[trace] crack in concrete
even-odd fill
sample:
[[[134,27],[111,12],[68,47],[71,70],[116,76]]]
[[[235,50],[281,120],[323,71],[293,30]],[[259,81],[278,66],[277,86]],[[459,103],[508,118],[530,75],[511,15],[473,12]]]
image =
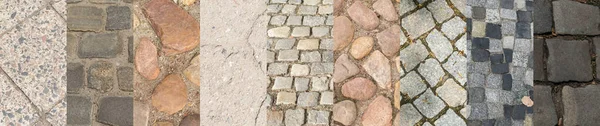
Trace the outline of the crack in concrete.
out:
[[[258,125],[257,124],[258,117],[260,114],[262,109],[261,109],[265,104],[266,98],[267,100],[268,95],[264,96],[260,106],[259,106],[257,114],[255,115],[254,122],[254,126]]]
[[[41,113],[44,112],[34,104],[27,94],[23,91],[21,87],[19,87],[9,75],[4,71],[2,67],[0,67],[0,71],[3,75],[7,77],[12,86],[20,93],[24,96],[29,103],[40,117],[41,118],[37,120],[46,120],[46,116],[45,113]]]
[[[258,60],[256,57],[255,49],[249,41],[250,41],[250,38],[254,32],[255,27],[258,19],[266,14],[267,10],[266,8],[262,13],[256,16],[253,21],[252,25],[250,29],[250,33],[247,35],[246,34],[245,41],[246,45],[248,45],[251,49],[252,47],[251,53],[252,51],[252,58],[255,63],[258,63],[259,67],[260,67],[262,63],[259,61]],[[260,69],[263,74],[266,74],[266,72],[261,66],[261,69]]]

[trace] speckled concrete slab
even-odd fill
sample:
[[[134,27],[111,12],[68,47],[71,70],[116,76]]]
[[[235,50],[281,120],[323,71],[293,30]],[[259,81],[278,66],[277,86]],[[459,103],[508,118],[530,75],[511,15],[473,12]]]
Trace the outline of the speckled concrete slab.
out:
[[[7,123],[15,123],[15,125],[28,125],[37,121],[39,116],[34,113],[51,113],[48,118],[51,124],[59,125],[65,122],[66,103],[57,104],[64,98],[66,91],[66,79],[65,75],[66,71],[66,54],[64,49],[66,45],[66,25],[64,21],[52,7],[47,7],[34,12],[30,18],[25,20],[20,24],[0,36],[0,59],[4,59],[0,63],[7,75],[11,77],[16,86],[10,84],[10,79],[0,79],[2,97],[3,99],[0,105],[6,109],[2,108],[4,117],[0,116],[0,124]],[[11,112],[20,114],[12,117],[6,114]],[[32,3],[42,3],[40,2],[28,2],[27,7]],[[23,90],[24,95],[20,94],[19,89]],[[49,122],[44,119],[42,122]]]
[[[31,15],[40,8],[47,2],[43,0],[3,0],[1,1],[0,2],[0,15],[0,28],[0,33],[3,33],[15,26],[20,22],[22,21]]]

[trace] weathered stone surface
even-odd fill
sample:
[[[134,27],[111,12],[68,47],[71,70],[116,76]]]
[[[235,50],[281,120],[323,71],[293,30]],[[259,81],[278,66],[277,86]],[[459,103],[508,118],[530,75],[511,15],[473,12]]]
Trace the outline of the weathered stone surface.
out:
[[[398,20],[398,15],[394,7],[394,4],[392,4],[391,0],[377,0],[374,4],[373,2],[373,7],[375,11],[376,12],[383,17],[383,19],[387,20],[388,21],[394,21]]]
[[[552,2],[553,6],[553,12],[555,30],[559,34],[587,35],[600,35],[600,30],[599,26],[600,24],[600,8],[596,7],[592,5],[583,4],[575,1],[565,0],[561,0]]]
[[[307,125],[327,125],[329,122],[330,112],[328,111],[312,110],[308,110],[307,123]]]
[[[447,60],[446,63],[443,64],[443,68],[447,70],[460,84],[461,85],[465,85],[467,81],[467,76],[468,72],[466,67],[462,67],[462,66],[467,65],[468,59],[467,58],[462,56],[457,52],[453,52]]]
[[[101,122],[103,122],[114,125],[133,125],[133,98],[131,97],[107,97],[100,99],[100,101],[96,119]]]
[[[405,104],[401,106],[399,113],[400,117],[400,121],[402,124],[413,125],[420,121],[422,118],[422,116],[412,104]]]
[[[543,58],[544,60],[544,51],[546,50],[544,47],[544,39],[534,39],[533,56],[534,54],[534,80],[545,80],[545,75],[546,73],[544,67],[543,67],[545,63],[544,64]],[[600,44],[599,42],[598,44]],[[598,51],[598,48],[597,49]]]
[[[357,113],[356,106],[352,101],[348,100],[345,100],[334,104],[333,109],[333,114],[332,119],[345,125],[350,125],[354,122]]]
[[[304,92],[303,93],[299,93],[298,98],[297,106],[300,107],[312,107],[318,105],[319,92]]]
[[[284,26],[280,27],[273,28],[268,30],[267,33],[269,37],[284,38],[285,38],[289,37],[290,33],[290,27]]]
[[[106,27],[104,27],[108,30],[117,30],[130,29],[132,24],[131,11],[129,7],[125,6],[110,6],[106,8],[107,17],[106,18]]]
[[[458,37],[458,35],[465,32],[467,25],[466,27],[466,22],[464,21],[459,17],[454,17],[447,22],[442,25],[442,27],[441,31],[451,39]]]
[[[425,117],[430,118],[434,117],[436,115],[445,107],[445,105],[441,99],[434,95],[430,89],[426,90],[424,94],[423,94],[417,99],[413,102],[415,104],[416,108],[418,108]]]
[[[358,73],[359,71],[359,69],[357,65],[352,62],[349,58],[347,54],[342,54],[342,55],[338,57],[338,58],[335,62],[335,68],[333,76],[333,81],[337,83],[342,81]]]
[[[329,84],[330,84],[327,77],[312,77],[311,80],[312,86],[311,91],[325,91],[329,89]]]
[[[112,89],[112,86],[115,81],[114,78],[116,71],[113,64],[109,62],[103,61],[98,61],[90,66],[88,69],[88,78],[87,76],[88,83],[88,88],[90,88],[98,90],[102,92],[106,92]]]
[[[193,83],[198,86],[200,86],[200,56],[196,56],[190,61],[190,65],[183,71],[185,72],[183,72],[187,79]]]
[[[376,15],[374,11],[365,6],[362,1],[356,1],[346,10],[351,19],[354,21],[364,29],[367,30],[372,30],[376,28],[379,24],[379,20]]]
[[[433,31],[429,33],[426,39],[427,43],[434,55],[438,60],[444,60],[452,53],[453,49],[453,48],[449,40],[443,36],[443,34],[437,30],[433,30]]]
[[[552,14],[552,0],[535,0],[534,2],[533,0],[534,11],[533,9],[534,14],[533,15],[534,33],[544,33],[551,32],[553,23]]]
[[[277,105],[286,104],[295,104],[296,102],[296,93],[284,92],[280,92],[277,94],[277,98],[276,103]]]
[[[382,52],[387,56],[394,56],[398,55],[397,53],[399,50],[401,45],[405,43],[406,39],[404,35],[401,30],[400,26],[398,25],[392,25],[391,27],[381,32],[376,34],[378,45],[379,43]],[[387,0],[379,0],[382,1],[389,1]]]
[[[309,66],[307,65],[298,64],[294,64],[294,66],[293,64],[290,70],[290,76],[305,76],[309,74]]]
[[[69,109],[67,112],[67,122],[68,124],[79,125],[90,125],[91,123],[91,116],[92,104],[89,98],[88,98],[81,96],[67,96],[67,102],[68,102],[67,106]]]
[[[82,64],[78,63],[69,63],[67,66],[67,90],[69,93],[74,92],[78,92],[84,87],[85,81],[84,82],[85,76],[84,72],[84,67]]]
[[[355,40],[352,44],[350,48],[349,53],[356,59],[361,59],[370,53],[372,49],[374,42],[373,38],[368,36],[363,36],[365,37],[360,37]]]
[[[449,7],[445,0],[437,0],[432,2],[426,7],[431,11],[432,11],[434,18],[439,22],[441,22],[449,18],[454,14],[452,8]]]
[[[594,37],[596,38],[592,38],[594,39],[592,40],[595,46],[595,52],[600,52],[600,37]],[[598,55],[596,55],[596,63],[600,63],[600,57],[599,59]],[[600,71],[600,65],[596,65],[596,71]],[[596,79],[600,80],[600,74],[596,74]],[[534,64],[537,66],[538,66],[538,64]],[[537,58],[536,56],[535,58]],[[540,64],[539,66],[541,66]]]
[[[439,119],[435,121],[435,125],[438,126],[465,126],[467,125],[464,120],[457,115],[452,109],[448,109],[446,112],[446,114],[442,115]]]
[[[573,88],[569,86],[563,87],[562,94],[562,99],[564,107],[563,122],[564,125],[593,125],[600,124],[599,115],[600,110],[597,106],[600,102],[600,97],[592,97],[600,95],[600,86],[596,85],[588,85],[588,86],[577,88]]]
[[[274,80],[272,90],[290,89],[291,89],[292,85],[293,79],[292,77],[275,77]]]
[[[442,86],[437,88],[436,91],[438,95],[443,100],[450,106],[455,107],[466,104],[467,98],[467,91],[458,84],[451,79],[448,79]]]
[[[378,86],[382,88],[389,88],[391,85],[391,70],[390,66],[389,61],[380,51],[374,51],[366,60],[362,66],[369,75],[376,81]]]
[[[402,93],[406,94],[411,98],[412,98],[421,93],[427,88],[427,85],[421,79],[421,77],[415,72],[413,71],[409,73],[400,80],[400,88],[399,88]]]
[[[184,10],[180,8],[170,0],[152,0],[146,4],[143,9],[148,19],[151,23],[154,30],[156,34],[160,37],[162,45],[167,50],[167,55],[176,54],[189,51],[197,47],[200,42],[200,26],[198,21]]]
[[[372,101],[364,112],[362,116],[362,125],[367,126],[384,126],[391,125],[391,121],[393,117],[392,114],[393,111],[391,105],[391,101],[387,98],[383,96],[379,96]]]
[[[67,26],[69,30],[84,31],[98,31],[103,29],[104,27],[103,22],[104,24],[104,19],[103,17],[104,13],[103,9],[97,7],[87,6],[69,6],[67,10]]]
[[[134,104],[133,117],[133,125],[148,125],[148,121],[149,117],[150,109],[148,105],[148,104],[137,101],[134,101],[133,106]]]
[[[285,111],[285,121],[284,119],[285,125],[290,126],[301,126],[304,122],[305,118],[305,110],[303,109],[290,109]]]
[[[355,29],[353,24],[347,17],[343,16],[339,16],[334,19],[334,24],[337,24],[333,26],[334,49],[335,50],[340,50],[346,47],[352,40],[354,36],[354,31]]]
[[[411,70],[429,55],[425,47],[421,42],[422,41],[417,41],[419,42],[413,43],[401,51],[400,52],[400,60],[401,60],[404,67],[407,71],[410,71]]]
[[[284,125],[283,121],[284,115],[282,111],[270,110],[268,110],[267,117],[267,125],[274,126],[280,126]]]
[[[133,91],[133,77],[134,75],[133,68],[129,67],[119,67],[117,70],[117,75],[119,87],[120,90],[127,91]]]
[[[351,80],[345,83],[342,87],[342,94],[346,97],[347,97],[358,100],[366,100],[372,97],[375,93],[377,89],[377,87],[368,79],[360,77]]]
[[[158,62],[158,53],[156,47],[149,38],[143,37],[144,38],[140,38],[140,41],[136,50],[135,61],[135,65],[138,72],[141,75],[145,78],[151,80],[153,80],[157,78],[160,72],[160,70]]]
[[[424,62],[426,63],[421,64],[418,69],[419,73],[423,73],[422,75],[431,87],[436,86],[438,82],[442,80],[442,78],[445,74],[442,68],[436,59],[428,59]]]
[[[196,126],[200,125],[200,116],[197,114],[191,114],[193,115],[188,115],[184,117],[180,123],[180,125],[178,126]]]
[[[187,98],[188,94],[186,85],[183,81],[182,77],[176,74],[170,74],[165,77],[155,88],[152,95],[152,105],[158,110],[170,115],[175,113],[181,110],[185,106],[187,102]]]
[[[435,24],[430,12],[428,10],[424,9],[419,9],[419,10],[413,13],[402,19],[402,25],[407,31],[410,39],[415,39],[431,29],[435,26]]]
[[[300,50],[312,50],[319,49],[319,39],[307,39],[303,40],[299,40],[298,42],[297,49]]]
[[[334,101],[334,97],[335,97],[333,92],[329,91],[325,91],[321,93],[320,99],[319,103],[322,105],[333,105]]]
[[[111,58],[115,57],[118,53],[120,53],[122,43],[118,40],[116,33],[90,33],[88,34],[83,36],[83,37],[79,44],[79,48],[78,53],[80,58]]]
[[[546,41],[548,49],[547,69],[548,75],[548,80],[553,82],[574,81],[588,81],[592,79],[592,75],[591,56],[589,50],[589,43],[584,40],[563,40],[559,38],[552,39],[547,39]]]

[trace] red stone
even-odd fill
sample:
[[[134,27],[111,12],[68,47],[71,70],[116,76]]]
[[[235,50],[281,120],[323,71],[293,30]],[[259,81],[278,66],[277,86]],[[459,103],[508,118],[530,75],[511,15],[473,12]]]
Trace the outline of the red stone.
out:
[[[355,29],[352,23],[347,17],[343,16],[339,16],[334,19],[333,33],[334,43],[334,50],[340,50],[344,48],[348,45],[349,45],[353,38]]]
[[[365,6],[362,1],[356,0],[347,10],[348,14],[353,21],[354,21],[362,27],[363,29],[368,30],[372,30],[376,28],[379,24],[379,20],[376,15],[374,11]]]
[[[346,97],[347,97],[358,100],[366,100],[370,98],[374,95],[375,95],[377,88],[375,84],[370,80],[365,78],[359,77],[351,80],[345,83],[342,87],[342,94]]]
[[[388,21],[394,21],[398,20],[398,15],[395,8],[394,7],[391,1],[392,0],[377,0],[373,5],[374,10],[383,17],[383,19],[387,20]]]
[[[357,65],[352,62],[347,54],[342,54],[342,55],[338,57],[339,58],[335,61],[333,77],[333,81],[336,83],[341,82],[346,79],[358,73],[359,71],[359,69]]]
[[[192,114],[194,115],[189,115],[185,117],[184,117],[179,126],[199,126],[200,124],[200,116],[197,114]]]
[[[387,56],[395,56],[399,55],[396,53],[398,52],[400,48],[401,38],[401,29],[399,25],[392,25],[391,27],[381,32],[376,35],[378,42],[379,46],[380,45],[382,53],[386,55]]]
[[[383,96],[379,96],[374,100],[372,101],[364,112],[362,116],[362,122],[363,126],[389,126],[391,125],[392,115],[393,109],[392,111],[391,103],[389,99]]]
[[[147,17],[150,21],[153,28],[155,32],[160,38],[163,45],[166,49],[162,49],[169,55],[173,55],[192,50],[199,44],[200,40],[200,26],[198,21],[184,10],[180,8],[174,3],[170,0],[152,0],[147,3],[143,9]]]
[[[156,47],[151,41],[150,39],[146,37],[142,37],[136,49],[135,58],[135,66],[140,75],[147,79],[152,80],[156,79],[160,73],[160,69],[158,63],[158,55]]]
[[[170,74],[162,80],[162,82],[158,85],[156,87],[153,92],[152,97],[152,105],[158,110],[164,112],[169,115],[173,114],[183,109],[187,103],[187,89],[182,77],[176,74]]]

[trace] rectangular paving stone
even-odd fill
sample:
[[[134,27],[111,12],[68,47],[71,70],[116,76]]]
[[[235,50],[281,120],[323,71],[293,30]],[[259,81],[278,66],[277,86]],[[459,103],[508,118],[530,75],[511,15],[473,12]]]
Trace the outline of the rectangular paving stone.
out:
[[[298,107],[312,107],[318,105],[319,93],[317,92],[302,92],[304,93],[299,93],[298,100],[297,98],[297,103]]]
[[[133,91],[133,77],[134,75],[133,68],[129,67],[119,67],[117,70],[117,76],[119,87],[120,90],[125,91]]]
[[[545,54],[544,56],[545,49],[543,43],[544,45],[544,39],[540,39],[536,38],[535,40],[534,38],[534,53],[533,51],[534,59],[534,80],[541,80],[541,81],[545,80],[545,75],[546,73],[544,67],[544,63],[545,65],[543,58],[544,60]]]
[[[272,88],[272,90],[289,89],[293,88],[292,87],[293,78],[291,77],[275,77],[274,80],[274,84]]]
[[[80,58],[113,58],[119,53],[120,53],[122,43],[118,40],[118,37],[116,33],[88,33],[83,36],[83,37],[79,44],[78,53]]]
[[[533,102],[534,100],[535,104],[533,107],[534,113],[533,120],[533,124],[537,126],[546,125],[556,125],[558,121],[557,114],[556,116],[556,111],[553,98],[552,95],[552,87],[548,86],[540,85],[535,85],[534,87]]]
[[[554,38],[550,39],[546,39],[547,49],[548,49],[547,70],[548,74],[547,76],[549,81],[555,82],[574,81],[588,81],[593,79],[592,75],[591,56],[589,50],[589,45],[588,41],[584,40],[564,40],[561,38]]]
[[[534,2],[533,0],[534,11],[533,9],[534,14],[533,15],[534,33],[538,34],[541,33],[546,33],[551,32],[553,23],[552,12],[552,0],[535,0]]]
[[[131,11],[129,7],[125,6],[108,6],[110,7],[106,8],[107,15],[106,20],[106,29],[109,30],[117,30],[130,29],[132,24],[131,25],[132,20],[131,15]]]
[[[86,31],[99,31],[103,29],[104,29],[104,19],[103,17],[105,14],[104,10],[100,8],[91,6],[69,6],[67,12],[67,27],[69,30]]]
[[[298,91],[307,91],[309,87],[309,83],[310,79],[308,78],[296,77],[294,78],[294,82],[295,90]]]
[[[92,115],[92,103],[89,98],[81,96],[67,96],[67,109],[68,107],[67,116],[67,124],[72,125],[90,125],[92,121],[91,119]]]
[[[592,96],[600,96],[600,86],[596,85],[589,85],[584,87],[573,88],[569,86],[564,86],[562,92],[562,98],[564,111],[563,118],[563,125],[593,125],[600,124],[599,116],[600,108],[596,106],[600,103],[600,97],[589,97]]]
[[[277,94],[276,105],[288,104],[292,104],[292,105],[296,103],[296,93],[284,92],[280,92],[278,93]]]
[[[599,26],[600,24],[600,8],[592,5],[584,4],[575,1],[567,0],[552,1],[553,10],[552,11],[553,13],[555,29],[558,34],[584,35],[600,35],[600,30]]]
[[[84,78],[85,78],[84,67],[82,64],[78,63],[71,63],[67,64],[67,91],[70,93],[77,93],[84,87],[85,83]]]
[[[279,51],[277,59],[279,61],[294,61],[298,60],[299,56],[299,51],[297,50],[282,50],[280,51]]]

